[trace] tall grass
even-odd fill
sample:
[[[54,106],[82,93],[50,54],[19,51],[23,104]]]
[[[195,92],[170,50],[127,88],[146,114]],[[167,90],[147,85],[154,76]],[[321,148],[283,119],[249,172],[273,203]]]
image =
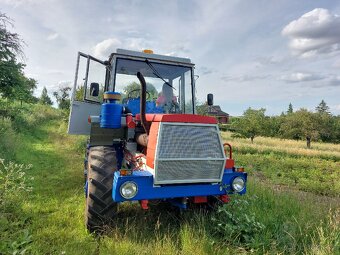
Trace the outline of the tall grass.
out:
[[[316,143],[312,149],[306,149],[304,143],[301,141],[283,140],[275,138],[268,138],[258,137],[252,145],[250,141],[245,139],[232,137],[232,134],[228,132],[223,132],[222,137],[233,145],[234,155],[237,164],[245,166],[250,175],[272,183],[288,186],[292,188],[313,192],[317,194],[324,195],[340,196],[340,151],[340,145]],[[321,147],[322,150],[316,149]]]
[[[21,207],[24,201],[28,198],[28,194],[33,189],[30,185],[32,178],[27,175],[27,171],[33,166],[30,165],[16,164],[12,162],[6,162],[2,159],[0,159],[0,241],[0,253],[2,254],[6,253],[13,254],[20,252],[24,253],[27,249],[29,244],[31,243],[31,237],[30,232],[26,226],[27,220],[21,211]]]

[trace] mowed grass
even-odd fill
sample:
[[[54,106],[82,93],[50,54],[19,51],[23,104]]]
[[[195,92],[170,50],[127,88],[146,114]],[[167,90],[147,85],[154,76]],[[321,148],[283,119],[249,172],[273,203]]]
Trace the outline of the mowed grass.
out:
[[[242,219],[239,225],[225,219],[224,211],[217,213],[201,210],[191,210],[183,214],[164,204],[152,204],[149,212],[145,212],[140,209],[138,204],[123,204],[111,227],[107,229],[106,234],[101,236],[90,235],[86,230],[83,223],[84,215],[83,168],[83,149],[85,137],[66,136],[66,125],[59,119],[41,123],[33,130],[19,134],[20,148],[13,159],[20,163],[33,164],[32,168],[27,171],[27,175],[35,178],[31,182],[33,190],[17,199],[17,208],[13,208],[7,221],[0,226],[1,247],[0,254],[10,254],[16,251],[28,254],[339,254],[340,210],[337,190],[331,186],[331,196],[320,196],[329,193],[313,189],[303,192],[304,186],[299,183],[285,181],[287,177],[278,182],[277,165],[283,164],[285,157],[289,160],[299,159],[308,161],[319,158],[315,156],[298,155],[294,153],[279,151],[276,155],[274,144],[272,154],[259,150],[249,152],[247,148],[256,149],[246,141],[242,139],[232,139],[228,133],[223,135],[226,141],[231,142],[235,149],[234,156],[238,163],[247,167],[250,173],[247,196],[233,197],[233,201],[241,201],[240,206],[227,207],[228,216]],[[218,222],[227,222],[244,236],[247,231],[247,221],[260,223],[264,227],[256,233],[249,232],[251,239],[246,241],[222,231],[218,231]],[[338,164],[337,159],[320,159],[326,165],[330,163]],[[278,155],[283,159],[280,163],[276,162]],[[7,156],[0,152],[0,158]],[[268,161],[268,155],[275,158]],[[265,144],[267,138],[261,138]],[[280,171],[285,175],[283,167]],[[322,148],[327,152],[326,145]],[[268,143],[274,142],[268,138]]]

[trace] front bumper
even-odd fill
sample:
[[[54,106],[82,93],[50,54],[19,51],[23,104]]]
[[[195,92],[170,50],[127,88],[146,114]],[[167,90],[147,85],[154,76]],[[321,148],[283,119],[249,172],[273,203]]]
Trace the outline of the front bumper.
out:
[[[163,199],[183,197],[204,196],[210,196],[223,195],[235,193],[231,188],[231,184],[234,178],[241,177],[247,182],[247,173],[241,172],[235,172],[231,169],[225,169],[221,183],[197,184],[183,184],[154,186],[153,179],[153,175],[147,171],[135,171],[130,175],[122,177],[118,171],[114,174],[112,197],[115,202],[134,201],[142,200]],[[130,199],[126,199],[121,196],[120,191],[121,185],[128,181],[134,182],[138,187],[137,195]],[[243,194],[246,193],[246,186],[239,194]]]

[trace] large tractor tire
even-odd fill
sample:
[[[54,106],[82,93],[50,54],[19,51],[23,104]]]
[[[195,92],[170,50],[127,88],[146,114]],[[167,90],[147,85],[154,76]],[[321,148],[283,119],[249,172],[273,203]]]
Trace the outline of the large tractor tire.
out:
[[[117,210],[117,204],[112,199],[112,189],[114,172],[117,170],[117,162],[115,149],[113,147],[103,146],[97,146],[89,148],[88,159],[87,188],[85,215],[85,222],[87,229],[91,232],[104,230],[104,227],[112,221],[113,217]]]

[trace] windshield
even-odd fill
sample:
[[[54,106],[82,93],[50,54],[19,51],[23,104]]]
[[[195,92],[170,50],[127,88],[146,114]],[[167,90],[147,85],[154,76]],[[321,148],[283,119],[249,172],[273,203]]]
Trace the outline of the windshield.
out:
[[[155,63],[154,62],[123,59],[118,58],[116,64],[115,78],[114,81],[115,86],[114,90],[118,92],[122,93],[122,103],[126,105],[131,111],[134,114],[139,113],[140,82],[136,76],[137,72],[141,72],[145,78],[147,85],[147,98],[146,113],[182,113],[193,114],[193,103],[191,67],[187,67],[183,66]]]

